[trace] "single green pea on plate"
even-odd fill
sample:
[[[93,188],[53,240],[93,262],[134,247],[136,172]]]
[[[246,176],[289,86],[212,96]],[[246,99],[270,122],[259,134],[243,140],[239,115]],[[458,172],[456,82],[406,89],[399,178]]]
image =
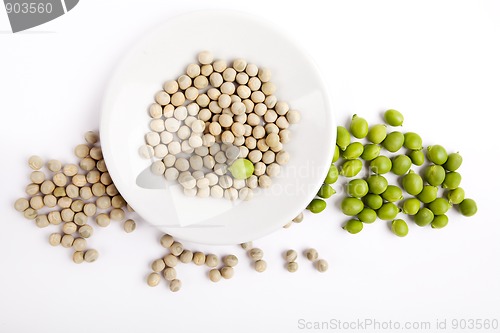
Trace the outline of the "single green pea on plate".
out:
[[[102,149],[110,175],[121,194],[140,216],[163,231],[181,240],[207,244],[237,244],[256,239],[279,229],[304,210],[317,193],[323,182],[332,161],[336,139],[336,124],[325,87],[319,72],[307,54],[292,41],[291,37],[279,30],[271,23],[241,12],[217,10],[193,12],[169,19],[141,38],[123,58],[111,76],[103,101],[100,130]],[[267,190],[256,190],[251,201],[232,201],[221,199],[188,197],[184,195],[177,184],[166,182],[161,176],[151,177],[149,171],[150,161],[139,158],[138,148],[144,144],[144,135],[148,130],[149,117],[147,110],[157,91],[161,91],[164,81],[179,77],[189,64],[196,61],[196,55],[203,50],[210,50],[216,58],[231,61],[237,58],[242,58],[261,67],[269,68],[273,74],[272,81],[277,86],[276,97],[300,112],[302,116],[301,122],[291,127],[291,141],[283,146],[290,155],[290,162],[283,167],[279,176],[273,178],[273,185]],[[193,35],[191,31],[204,31]],[[282,61],[285,53],[287,61]]]

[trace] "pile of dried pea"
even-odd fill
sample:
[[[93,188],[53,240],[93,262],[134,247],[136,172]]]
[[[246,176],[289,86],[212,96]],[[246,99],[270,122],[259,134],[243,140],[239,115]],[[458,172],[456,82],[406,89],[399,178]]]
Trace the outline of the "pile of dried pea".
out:
[[[344,214],[351,217],[342,227],[351,234],[356,234],[362,230],[365,223],[373,223],[377,219],[391,221],[391,231],[402,238],[408,234],[408,226],[405,220],[396,217],[400,212],[413,217],[414,222],[421,227],[429,225],[435,229],[444,228],[448,223],[447,211],[454,205],[463,216],[473,216],[477,211],[477,205],[473,199],[465,198],[465,190],[460,187],[461,175],[457,171],[462,163],[462,156],[455,152],[449,153],[441,145],[434,145],[423,148],[422,139],[417,133],[396,131],[388,132],[388,126],[395,127],[403,126],[404,116],[396,110],[391,109],[384,113],[385,124],[375,124],[370,127],[365,119],[356,115],[352,117],[349,129],[338,125],[335,151],[330,168],[322,186],[307,208],[313,213],[321,213],[326,207],[326,200],[337,192],[332,186],[341,176],[352,179],[348,181],[346,188],[347,196],[342,199],[341,208]],[[397,176],[402,186],[390,184],[383,175],[391,172]],[[367,163],[370,171],[368,177],[356,178]],[[422,176],[411,166],[422,167]],[[352,140],[353,137],[360,140],[367,139],[365,143]],[[405,200],[403,191],[410,195]],[[405,153],[398,153],[402,148],[406,149]],[[439,187],[444,189],[441,196]]]
[[[94,234],[94,227],[107,227],[113,221],[123,221],[123,228],[128,234],[136,229],[136,222],[129,217],[134,212],[117,190],[107,170],[102,154],[97,133],[90,131],[85,134],[86,143],[78,145],[73,151],[79,160],[77,164],[63,164],[58,160],[50,160],[46,162],[39,156],[29,157],[28,164],[33,171],[30,176],[31,183],[26,187],[27,198],[16,199],[13,207],[29,220],[34,220],[38,227],[43,228],[53,225],[60,226],[60,231],[50,234],[48,241],[50,245],[73,249],[72,260],[76,263],[97,261],[99,254],[97,250],[87,248],[87,240]],[[193,252],[184,248],[182,244],[169,235],[164,235],[160,240],[160,245],[170,250],[165,256],[152,262],[151,267],[153,272],[148,275],[146,280],[149,287],[158,285],[162,276],[168,281],[170,290],[177,293],[182,287],[175,268],[178,263],[193,263],[199,266],[209,266],[208,277],[212,282],[233,278],[234,268],[238,263],[238,258],[234,255],[227,255],[222,258],[223,265],[218,269],[219,257],[214,254],[206,254],[202,252]],[[255,270],[260,273],[267,269],[267,263],[263,258],[263,250],[253,247],[252,242],[240,244],[247,252]],[[325,272],[328,266],[324,259],[317,260],[317,255],[312,257],[308,253],[316,250],[310,249],[304,252],[305,257],[314,262],[314,267],[321,272]],[[291,222],[300,223],[303,219],[302,212]]]
[[[76,146],[74,152],[79,160],[78,164],[63,164],[58,160],[49,160],[46,164],[40,156],[31,156],[28,161],[29,167],[33,170],[30,176],[31,183],[27,185],[26,190],[27,198],[21,198],[15,201],[14,207],[28,219],[33,220],[40,229],[51,225],[58,226],[59,231],[50,234],[48,241],[50,245],[73,249],[72,260],[78,264],[84,262],[93,262],[98,259],[99,254],[97,250],[88,248],[87,240],[94,234],[94,228],[91,223],[92,217],[98,227],[106,227],[113,221],[123,221],[123,228],[128,234],[136,229],[136,222],[132,219],[127,219],[126,215],[134,211],[127,204],[116,188],[107,170],[99,143],[99,135],[95,132],[86,132],[85,137],[86,143]]]
[[[170,235],[164,234],[160,240],[160,244],[169,251],[166,255],[153,261],[151,265],[152,272],[147,277],[147,284],[152,287],[158,286],[162,276],[169,284],[169,288],[172,292],[176,292],[181,289],[182,283],[178,278],[176,268],[179,263],[189,264],[191,262],[198,266],[208,266],[207,276],[209,280],[215,283],[223,279],[231,279],[234,275],[234,267],[239,263],[238,256],[231,254],[223,256],[221,261],[216,254],[209,253],[205,253],[198,251],[194,252],[185,248],[181,243],[177,241]],[[264,253],[262,249],[253,246],[252,242],[240,244],[242,249],[246,251],[251,261],[256,272],[263,273],[267,268],[267,262],[263,259]],[[318,259],[318,253],[315,249],[309,248],[303,252],[305,257],[312,262],[317,271],[324,272],[328,269],[328,264],[326,260],[322,259]],[[285,268],[290,272],[294,272],[298,271],[297,256],[296,250],[287,250],[284,255],[286,262]]]
[[[291,133],[288,127],[300,121],[300,113],[292,109],[286,102],[278,100],[275,94],[277,88],[271,80],[271,73],[269,69],[258,66],[240,58],[229,64],[224,60],[214,58],[210,51],[203,51],[198,54],[198,62],[189,64],[184,73],[174,80],[165,81],[162,90],[155,94],[155,102],[149,106],[150,132],[145,135],[145,145],[140,147],[139,153],[143,158],[152,159],[151,172],[156,175],[164,176],[167,181],[176,181],[183,186],[184,195],[191,196],[251,200],[256,187],[267,188],[271,186],[273,177],[277,176],[290,157],[283,145],[290,141]]]

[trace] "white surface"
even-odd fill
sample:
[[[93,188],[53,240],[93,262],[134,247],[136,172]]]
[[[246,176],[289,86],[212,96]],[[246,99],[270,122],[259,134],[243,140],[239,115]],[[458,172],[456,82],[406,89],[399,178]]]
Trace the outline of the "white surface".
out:
[[[322,183],[330,165],[333,147],[322,143],[334,141],[336,127],[328,103],[328,96],[318,71],[299,47],[290,42],[287,36],[276,30],[269,22],[235,11],[199,11],[173,18],[154,30],[146,33],[124,58],[112,76],[104,99],[100,130],[103,150],[107,166],[119,191],[127,201],[144,219],[177,238],[204,244],[227,245],[238,244],[260,238],[280,228],[300,213],[314,197]],[[249,63],[255,63],[260,67],[268,67],[272,72],[272,80],[277,86],[276,96],[301,113],[302,117],[300,124],[290,126],[291,141],[283,146],[290,154],[290,160],[278,177],[273,177],[273,186],[267,190],[256,190],[254,198],[248,201],[190,197],[185,196],[178,181],[166,182],[162,176],[155,176],[148,171],[152,161],[141,158],[138,153],[139,147],[145,144],[144,137],[149,130],[150,117],[147,112],[149,105],[154,102],[154,94],[162,88],[164,82],[179,77],[189,63],[196,62],[196,55],[203,50],[210,50],[216,58],[224,59],[229,62],[239,57],[245,57]],[[144,186],[145,181],[138,182],[140,176],[156,186]],[[269,52],[273,47],[279,51]]]
[[[500,78],[500,4],[496,1],[336,1],[327,7],[326,2],[272,2],[196,1],[135,1],[126,6],[123,1],[93,1],[83,1],[68,14],[35,30],[55,33],[0,34],[0,118],[2,164],[0,255],[0,332],[107,332],[173,331],[182,332],[298,332],[298,319],[317,320],[371,318],[381,321],[429,321],[434,324],[436,320],[458,318],[499,318],[500,308],[500,225],[497,211],[498,121]],[[357,112],[372,122],[380,120],[380,112],[389,107],[400,109],[406,116],[406,129],[421,133],[426,143],[439,143],[461,152],[465,159],[461,169],[464,189],[480,204],[477,216],[467,219],[452,214],[450,226],[440,231],[410,226],[410,234],[403,240],[391,235],[382,221],[369,226],[359,235],[348,235],[339,227],[345,219],[332,204],[322,216],[307,215],[304,222],[255,242],[265,250],[270,269],[261,275],[252,271],[241,249],[230,247],[192,247],[219,253],[235,253],[241,258],[233,280],[212,284],[204,277],[204,269],[184,265],[178,270],[184,284],[182,292],[171,294],[163,284],[154,290],[143,284],[151,260],[164,254],[157,242],[160,233],[142,223],[134,234],[122,233],[118,224],[97,232],[90,244],[100,250],[100,260],[93,265],[72,265],[69,250],[48,247],[46,237],[52,231],[38,229],[12,209],[13,200],[22,195],[29,171],[24,162],[31,153],[72,161],[72,147],[81,141],[82,132],[97,127],[102,93],[114,65],[138,38],[168,17],[200,8],[234,8],[258,14],[287,30],[313,56],[328,82],[334,108],[340,121]],[[301,256],[299,271],[293,275],[284,271],[280,252],[289,248],[302,249],[314,245],[331,266],[327,274],[317,274]],[[9,30],[5,12],[0,9],[0,30]]]

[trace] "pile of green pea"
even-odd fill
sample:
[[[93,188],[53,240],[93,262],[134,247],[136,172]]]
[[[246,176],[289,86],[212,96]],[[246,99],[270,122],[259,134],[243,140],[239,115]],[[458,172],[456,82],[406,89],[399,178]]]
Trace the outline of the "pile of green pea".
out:
[[[343,213],[351,218],[342,227],[351,234],[360,233],[365,223],[373,223],[378,219],[389,221],[392,232],[402,238],[408,234],[408,225],[406,221],[396,217],[401,212],[412,218],[416,225],[423,227],[430,225],[436,229],[444,228],[448,223],[447,211],[455,204],[462,215],[471,216],[477,212],[477,206],[474,200],[465,197],[465,191],[460,186],[462,176],[457,171],[462,163],[462,156],[457,153],[448,153],[446,149],[438,144],[423,148],[422,139],[417,133],[396,131],[388,132],[388,127],[401,127],[405,118],[399,111],[391,109],[384,112],[384,124],[377,124],[370,127],[365,119],[356,115],[352,117],[349,128],[338,126],[335,151],[330,168],[322,186],[307,208],[311,213],[321,213],[326,207],[326,200],[337,192],[332,186],[340,177],[353,178],[347,182],[346,189],[347,196],[343,198],[340,205]],[[384,175],[390,172],[398,176],[398,184],[390,184]],[[356,178],[366,164],[369,170],[368,177]],[[422,167],[420,173],[412,170],[412,165]],[[352,140],[353,137],[360,140],[366,138],[367,144]],[[384,150],[390,153],[391,157],[384,156]],[[405,200],[403,191],[410,195]],[[439,187],[445,190],[439,195]],[[402,148],[406,149],[404,153],[399,153]]]

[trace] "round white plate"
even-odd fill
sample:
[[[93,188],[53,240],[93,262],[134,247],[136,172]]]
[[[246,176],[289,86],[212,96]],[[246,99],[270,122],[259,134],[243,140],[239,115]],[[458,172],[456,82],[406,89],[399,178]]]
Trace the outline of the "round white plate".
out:
[[[115,71],[109,83],[103,103],[100,130],[103,151],[108,169],[115,184],[124,198],[143,218],[163,231],[183,240],[209,244],[237,244],[259,238],[281,227],[301,212],[315,195],[322,183],[331,162],[336,130],[326,91],[318,71],[302,50],[268,23],[245,14],[228,11],[205,11],[186,14],[169,20],[142,38],[123,59]],[[176,183],[167,183],[163,177],[151,175],[149,168],[151,161],[139,158],[138,149],[143,143],[150,119],[147,110],[164,81],[176,78],[183,73],[188,64],[196,61],[196,54],[202,50],[210,50],[218,58],[230,60],[240,57],[272,71],[272,80],[277,86],[276,96],[301,113],[302,119],[300,123],[291,127],[291,141],[283,147],[292,155],[290,161],[273,181],[272,188],[265,190],[258,190],[252,200],[231,202],[225,199],[197,198],[186,197]]]

